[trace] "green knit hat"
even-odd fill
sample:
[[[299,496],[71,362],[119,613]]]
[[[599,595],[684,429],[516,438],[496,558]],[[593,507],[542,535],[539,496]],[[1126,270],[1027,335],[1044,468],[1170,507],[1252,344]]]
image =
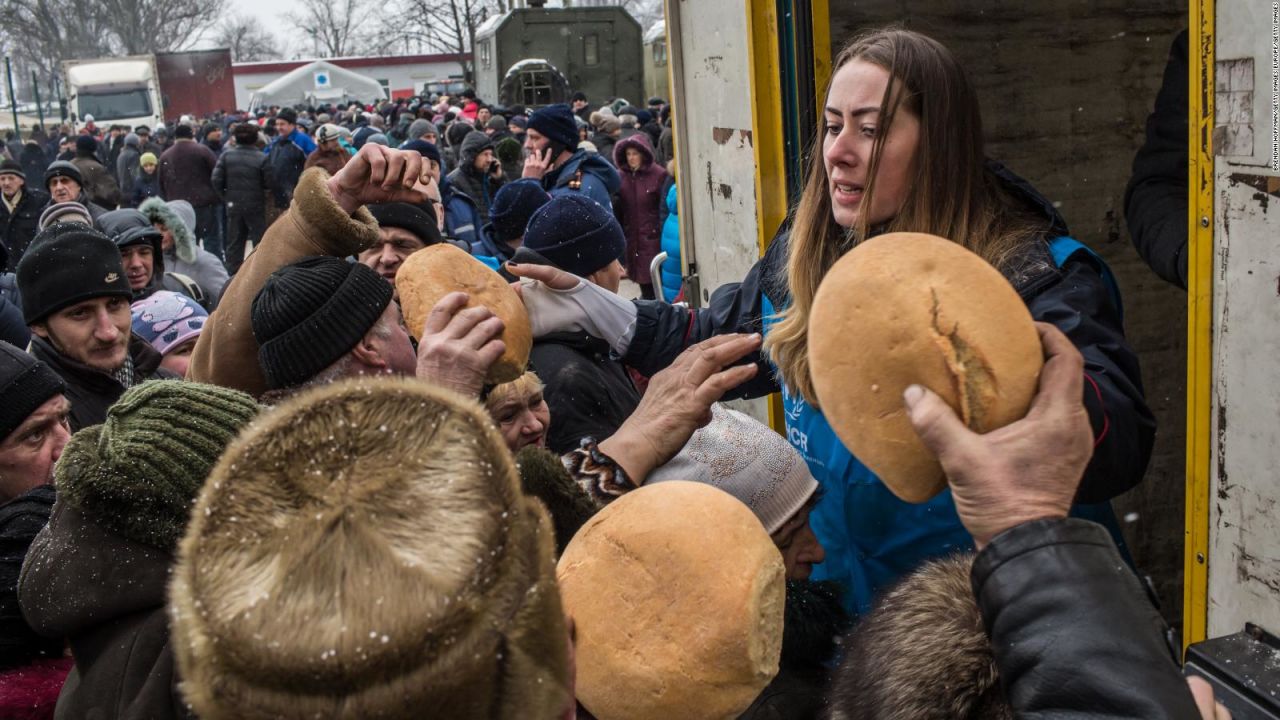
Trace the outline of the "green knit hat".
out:
[[[109,409],[105,423],[78,431],[67,444],[55,469],[55,482],[59,497],[83,513],[88,519],[125,538],[171,552],[185,531],[192,504],[227,444],[258,414],[260,407],[248,394],[218,386],[175,380],[146,381],[124,393]]]

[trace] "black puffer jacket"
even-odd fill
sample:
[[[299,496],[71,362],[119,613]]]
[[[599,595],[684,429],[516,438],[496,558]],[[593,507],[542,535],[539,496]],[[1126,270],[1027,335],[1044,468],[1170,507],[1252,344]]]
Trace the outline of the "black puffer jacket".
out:
[[[31,352],[33,356],[49,365],[67,384],[66,396],[71,401],[70,426],[72,432],[104,422],[108,409],[127,389],[113,376],[72,359],[59,352],[44,338],[33,335],[31,339]],[[177,378],[174,373],[159,367],[162,358],[143,338],[133,335],[130,340],[128,353],[133,363],[133,385],[151,379]]]
[[[1102,526],[1078,519],[1048,519],[1025,523],[997,536],[976,558],[970,578],[989,635],[1005,693],[1018,718],[1146,718],[1198,720],[1200,715],[1183,677],[1163,640],[1165,625]]]
[[[61,638],[47,638],[36,633],[21,613],[18,601],[17,586],[23,562],[36,535],[48,522],[55,500],[54,486],[46,484],[37,487],[0,506],[0,670],[21,666],[41,657],[59,657],[62,653],[64,644]]]
[[[539,338],[533,346],[530,357],[531,365],[545,385],[544,396],[550,411],[551,425],[547,437],[547,447],[555,453],[562,454],[578,448],[580,439],[588,436],[600,441],[612,436],[639,404],[640,397],[624,365],[611,357],[609,343],[580,332],[560,332]]]
[[[1187,285],[1187,262],[1186,251],[1188,239],[1187,213],[1188,129],[1188,33],[1185,29],[1175,38],[1154,108],[1147,121],[1146,140],[1134,159],[1132,173],[1125,195],[1125,214],[1132,241],[1139,253],[1156,274],[1167,281],[1185,289]]]
[[[273,178],[269,157],[254,146],[235,146],[222,153],[213,169],[212,180],[214,189],[226,204],[229,211],[250,215],[265,211],[265,193],[271,189]]]

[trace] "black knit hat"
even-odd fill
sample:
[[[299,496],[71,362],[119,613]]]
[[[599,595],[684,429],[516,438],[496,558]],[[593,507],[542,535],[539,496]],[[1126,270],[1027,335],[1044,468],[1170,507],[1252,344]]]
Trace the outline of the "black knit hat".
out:
[[[20,163],[11,159],[5,159],[0,162],[0,175],[13,175],[25,179],[25,173]]]
[[[495,194],[490,211],[490,223],[485,226],[485,231],[498,242],[508,242],[523,236],[530,219],[536,211],[552,200],[538,179],[523,178],[505,185]]]
[[[284,120],[291,124],[297,124],[297,113],[293,108],[285,107],[280,110],[276,115],[276,119]]]
[[[83,181],[82,176],[79,170],[74,164],[69,161],[55,161],[49,165],[44,174],[44,185],[47,190],[50,181],[55,177],[67,177],[73,180],[79,185],[83,186]]]
[[[97,230],[78,222],[52,224],[34,238],[17,267],[16,278],[21,297],[25,322],[29,325],[39,322],[54,312],[83,301],[100,297],[117,296],[132,300],[133,294],[124,270],[119,250],[109,238]]]
[[[2,442],[36,410],[51,398],[64,392],[66,387],[62,378],[44,363],[7,342],[0,341],[0,442]]]
[[[443,237],[440,231],[433,211],[427,210],[422,207],[406,203],[385,203],[366,206],[381,227],[400,228],[412,234],[427,246],[443,242]]]
[[[539,256],[559,268],[580,276],[586,276],[603,268],[613,261],[621,259],[625,249],[625,234],[611,211],[581,193],[570,193],[553,199],[536,211],[530,219],[524,235],[524,243],[513,259],[517,262],[528,260],[537,262]]]
[[[573,114],[568,104],[553,104],[535,111],[529,119],[528,128],[534,130],[543,135],[553,142],[558,143],[566,148],[571,149],[578,145],[578,133]]]
[[[376,323],[393,298],[393,288],[379,274],[366,266],[337,258],[316,256],[304,258],[275,271],[268,279],[253,301],[251,313],[252,330],[260,346],[259,361],[269,388],[278,389],[300,385],[331,365],[354,347]]]
[[[436,145],[421,139],[413,139],[399,146],[401,150],[409,150],[417,152],[424,157],[433,160],[438,164],[442,164],[442,157],[440,151]]]

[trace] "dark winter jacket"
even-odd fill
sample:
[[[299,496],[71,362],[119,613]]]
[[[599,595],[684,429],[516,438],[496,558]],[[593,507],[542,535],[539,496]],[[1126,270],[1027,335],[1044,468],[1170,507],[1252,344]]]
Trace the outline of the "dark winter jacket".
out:
[[[577,149],[564,165],[545,174],[543,178],[543,187],[554,197],[573,192],[581,192],[606,208],[611,207],[611,198],[618,192],[620,181],[617,170],[601,156]]]
[[[37,487],[0,506],[0,670],[21,666],[39,658],[58,657],[62,655],[64,643],[61,638],[46,638],[35,632],[21,613],[18,601],[18,582],[23,562],[36,535],[48,523],[55,499],[54,486],[46,484]]]
[[[930,559],[971,546],[971,540],[960,524],[948,493],[916,506],[899,500],[841,444],[820,412],[788,394],[784,394],[788,435],[826,491],[813,513],[813,526],[826,551],[827,561],[815,568],[815,579],[833,579],[844,585],[849,609],[867,608],[877,591]],[[1013,283],[1035,319],[1057,325],[1084,355],[1086,377],[1084,402],[1098,443],[1077,497],[1081,503],[1100,503],[1132,488],[1143,479],[1156,432],[1154,418],[1145,401],[1137,358],[1125,340],[1121,319],[1103,279],[1101,262],[1088,252],[1078,252],[1055,264],[1046,245],[1033,244]],[[669,365],[685,347],[720,333],[763,331],[762,318],[789,304],[789,294],[785,285],[786,237],[783,233],[741,282],[716,288],[706,309],[691,310],[653,301],[637,301],[637,327],[624,362],[647,376]],[[1049,203],[1023,180],[994,162],[989,168],[1008,190],[1046,218],[1046,240],[1068,235],[1065,223]],[[761,366],[757,376],[729,393],[727,397],[756,397],[780,390],[773,370],[759,354],[750,359]]]
[[[1183,289],[1187,287],[1188,260],[1186,253],[1188,238],[1187,214],[1188,128],[1188,32],[1184,29],[1174,41],[1154,109],[1147,121],[1145,142],[1135,157],[1131,177],[1125,193],[1125,215],[1132,241],[1139,253],[1157,275]]]
[[[547,447],[559,455],[577,448],[581,439],[588,436],[600,441],[610,437],[637,407],[640,397],[623,363],[613,358],[607,342],[580,332],[562,332],[547,335],[536,340],[531,351],[530,364],[545,385],[544,396],[550,411],[551,425],[547,435]]]
[[[160,197],[158,172],[148,174],[139,167],[138,171],[134,179],[131,200],[131,207],[138,207],[147,199],[153,197]]]
[[[141,153],[136,145],[125,145],[118,155],[116,162],[116,175],[120,186],[122,202],[130,203],[134,196],[136,178],[141,173],[140,164]]]
[[[456,191],[447,176],[440,181],[441,198],[445,213],[445,235],[473,247],[487,237],[483,229],[480,212],[474,201],[467,194]]]
[[[92,202],[106,209],[115,209],[120,202],[119,187],[111,173],[92,155],[78,155],[70,161],[79,170],[82,180],[82,190],[90,198]]]
[[[838,640],[849,628],[849,619],[840,604],[838,588],[832,583],[822,583],[805,580],[787,580],[782,649],[778,673],[752,705],[740,716],[741,720],[816,720],[820,718],[829,677],[828,663],[834,660]]]
[[[596,148],[598,154],[612,165],[619,167],[614,160],[614,150],[619,138],[603,133],[594,133],[590,139],[590,141]]]
[[[92,201],[85,190],[83,188],[81,192],[74,201],[84,206],[89,212],[92,219],[96,225],[100,217],[109,210]],[[42,211],[55,203],[51,197]]]
[[[475,159],[485,150],[492,150],[494,144],[486,135],[477,131],[468,134],[463,141],[458,154],[459,164],[447,177],[455,192],[462,192],[473,200],[479,213],[481,227],[488,222],[490,208],[494,196],[505,181],[505,177],[496,177],[486,172],[476,169],[474,165]]]
[[[332,176],[343,168],[348,160],[352,157],[350,153],[339,145],[334,150],[326,150],[319,147],[307,156],[303,169],[317,166],[323,168]]]
[[[218,204],[219,199],[211,180],[217,159],[209,148],[192,140],[178,140],[160,156],[158,173],[161,196],[167,200],[186,200],[195,208],[207,207]]]
[[[667,171],[653,161],[653,152],[645,134],[641,133],[620,141],[614,148],[614,156],[621,182],[613,207],[626,236],[626,266],[628,277],[635,282],[644,285],[652,284],[650,265],[660,250],[662,230],[660,218],[662,204],[665,199],[661,191],[668,177]],[[629,148],[637,150],[643,157],[640,169],[632,171],[626,163],[626,152]]]
[[[975,560],[971,576],[973,589],[988,632],[1005,693],[1017,717],[1087,718],[1108,717],[1197,720],[1200,716],[1182,675],[1163,640],[1164,623],[1136,578],[1124,563],[1104,527],[1078,519],[1044,519],[1017,526],[994,538]]]
[[[264,151],[269,161],[272,194],[278,208],[287,208],[305,166],[307,155],[315,149],[314,143],[304,134],[296,129],[287,136],[277,137]]]
[[[11,298],[6,286],[12,285],[16,293],[16,283],[13,273],[0,273],[0,339],[20,348],[25,348],[30,339],[31,335],[29,328],[26,324],[20,306],[20,297]]]
[[[671,126],[664,126],[663,130],[659,138],[656,150],[657,158],[661,164],[665,167],[667,163],[674,159],[675,155],[674,150],[674,135]]]
[[[113,376],[72,359],[57,351],[46,339],[33,335],[31,339],[31,352],[33,356],[49,365],[67,384],[66,396],[71,403],[70,427],[73,432],[105,421],[107,410],[128,389]],[[130,339],[128,353],[133,363],[133,385],[152,379],[175,378],[174,373],[159,367],[162,357],[141,337],[134,335]]]
[[[244,214],[261,213],[265,211],[266,193],[274,190],[272,167],[269,156],[265,155],[254,146],[236,146],[229,149],[219,157],[213,171],[212,182],[215,191],[227,205],[229,210]]]
[[[49,164],[48,157],[42,148],[37,144],[28,141],[23,147],[18,159],[27,178],[33,179],[42,177]]]
[[[171,648],[165,607],[171,555],[163,550],[128,539],[106,529],[69,504],[57,502],[48,526],[36,537],[24,565],[19,590],[23,612],[36,630],[49,637],[67,638],[77,662],[59,696],[56,718],[69,720],[92,717],[145,720],[190,717],[177,690],[177,672]]]
[[[27,186],[22,189],[22,195],[11,215],[4,203],[0,201],[0,226],[3,243],[7,251],[8,262],[7,271],[14,271],[30,242],[38,232],[39,217],[49,202],[51,196],[41,191]]]

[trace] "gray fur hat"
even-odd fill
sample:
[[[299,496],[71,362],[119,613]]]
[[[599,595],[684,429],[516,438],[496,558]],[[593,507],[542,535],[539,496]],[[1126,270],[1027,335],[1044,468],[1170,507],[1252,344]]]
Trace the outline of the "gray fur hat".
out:
[[[138,208],[152,223],[162,223],[173,234],[177,258],[186,263],[194,263],[197,257],[197,244],[194,232],[196,221],[194,209],[186,200],[177,200],[166,202],[157,196],[144,201]]]

